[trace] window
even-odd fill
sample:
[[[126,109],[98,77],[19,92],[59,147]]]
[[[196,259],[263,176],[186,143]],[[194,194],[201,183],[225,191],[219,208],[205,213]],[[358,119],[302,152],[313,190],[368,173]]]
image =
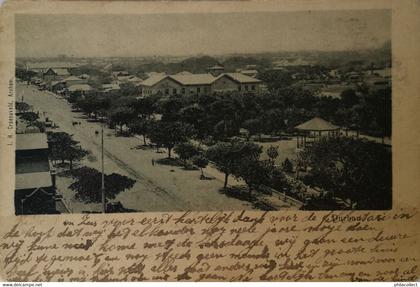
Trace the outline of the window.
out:
[[[182,94],[185,94],[185,88],[182,88],[181,90]]]
[[[251,88],[254,92],[255,90],[255,85],[252,85]]]
[[[201,90],[200,87],[197,87],[197,93],[200,93]]]
[[[245,85],[245,90],[248,91],[248,85]]]
[[[175,88],[174,87],[172,91],[174,96],[175,95],[177,94],[177,89]]]
[[[169,94],[169,89],[165,89],[165,94]]]
[[[238,85],[238,91],[241,91],[241,87],[242,86]]]

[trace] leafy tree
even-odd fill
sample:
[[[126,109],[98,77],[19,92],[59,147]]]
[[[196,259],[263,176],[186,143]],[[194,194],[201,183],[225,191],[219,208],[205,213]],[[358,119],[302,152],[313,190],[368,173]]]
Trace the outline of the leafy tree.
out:
[[[146,136],[149,132],[152,125],[153,125],[153,121],[145,118],[141,118],[141,117],[132,121],[128,124],[128,128],[129,128],[131,132],[137,134],[142,135],[143,139],[143,144],[146,145]]]
[[[141,116],[146,117],[148,120],[152,116],[156,109],[155,104],[156,104],[156,100],[152,97],[144,97],[146,98],[141,98],[136,101],[132,106],[134,108],[135,112]]]
[[[52,159],[59,160],[63,163],[68,160],[70,164],[70,169],[72,169],[74,161],[78,161],[84,158],[89,152],[81,148],[78,141],[73,140],[72,136],[64,132],[56,132],[48,134],[48,140],[50,145],[51,151],[51,155]]]
[[[16,110],[20,113],[24,113],[28,111],[31,107],[30,105],[25,102],[16,102],[15,107],[16,105]]]
[[[187,160],[192,158],[200,153],[200,150],[193,144],[189,142],[181,142],[175,146],[174,150],[178,155],[180,159],[184,162],[184,166],[185,165],[187,164]]]
[[[88,151],[83,149],[79,146],[75,147],[77,146],[72,145],[72,146],[67,147],[65,156],[66,158],[69,162],[69,169],[72,170],[73,168],[73,162],[82,160],[85,156],[89,154],[89,152]]]
[[[208,164],[208,161],[204,156],[200,155],[196,155],[198,156],[194,156],[192,160],[194,165],[195,165],[200,168],[201,174],[200,178],[204,178],[203,168],[206,168]]]
[[[175,122],[157,121],[149,131],[149,137],[152,142],[159,146],[167,148],[168,152],[168,158],[171,158],[171,152],[175,145],[185,142],[194,134],[194,130],[192,126],[188,124],[181,122]]]
[[[28,85],[32,77],[36,76],[37,74],[36,72],[29,70],[24,69],[22,68],[18,68],[17,66],[16,71],[16,77],[17,77],[25,81],[27,81]]]
[[[350,108],[359,103],[359,99],[356,93],[353,89],[347,89],[343,91],[340,96],[342,104],[343,104],[345,108]]]
[[[116,108],[115,109],[111,111],[109,117],[111,121],[112,122],[120,126],[120,131],[122,134],[123,130],[123,126],[128,123],[132,121],[135,117],[134,109],[124,106]]]
[[[261,153],[261,147],[253,143],[249,142],[245,142],[234,140],[230,142],[220,142],[213,146],[208,149],[206,153],[206,158],[207,158],[215,163],[218,170],[219,170],[225,174],[224,187],[225,189],[227,187],[228,179],[229,175],[234,174],[239,174],[237,169],[241,162],[249,158],[254,159],[258,158]]]
[[[21,113],[20,118],[28,122],[33,122],[40,118],[39,117],[37,113],[31,112],[26,112],[22,114]]]
[[[349,201],[352,208],[359,209],[386,209],[391,208],[392,198],[391,190],[392,184],[391,152],[379,144],[363,139],[356,139],[345,137],[334,137],[330,138],[323,138],[318,142],[307,148],[307,157],[311,168],[309,172],[308,178],[311,184],[333,192],[338,196]]]
[[[243,123],[243,127],[248,130],[248,131],[251,136],[254,135],[258,134],[259,139],[261,140],[261,134],[263,130],[264,126],[264,124],[261,118],[255,118],[257,119],[252,119],[248,120]]]
[[[204,111],[204,109],[197,104],[193,104],[185,107],[180,110],[179,115],[180,113],[180,118],[182,121],[187,123],[193,125],[197,132],[197,138],[201,140],[203,139],[210,134],[208,129],[206,125],[206,114]]]
[[[280,132],[286,128],[284,115],[282,110],[281,110],[277,108],[275,109],[269,109],[267,112],[263,112],[262,120],[263,122],[263,130],[268,134],[276,134]]]
[[[132,96],[137,96],[139,93],[139,89],[132,83],[122,83],[120,86],[120,95],[125,97],[127,96],[134,97]]]
[[[270,163],[273,167],[274,166],[276,158],[279,156],[278,146],[270,146],[266,151],[267,156],[269,157]]]
[[[93,113],[95,114],[95,118],[97,117],[98,113],[108,110],[110,107],[110,99],[106,97],[90,94],[89,94],[84,97],[81,97],[77,99],[75,105],[86,113],[89,114]]]
[[[292,173],[293,171],[293,165],[291,161],[287,158],[286,158],[283,163],[282,166],[283,171],[288,173]]]
[[[72,177],[78,179],[68,187],[76,192],[75,198],[83,201],[87,203],[97,203],[101,202],[101,173],[95,169],[86,167],[83,167],[76,170],[71,173]],[[106,199],[110,200],[115,199],[116,195],[123,191],[132,187],[136,181],[120,174],[112,173],[104,176],[105,186],[105,195]]]
[[[179,113],[183,106],[184,105],[181,98],[173,96],[168,97],[170,98],[162,98],[157,104],[158,110],[162,115],[162,120],[165,121],[178,121],[180,120]]]
[[[244,157],[237,162],[233,171],[233,175],[238,178],[242,178],[244,180],[248,187],[249,196],[251,197],[252,189],[254,185],[262,184],[268,182],[270,172],[268,166],[264,164],[264,162],[258,160],[259,155],[255,154],[255,156],[251,156],[249,155]]]
[[[267,70],[267,71],[260,73],[258,77],[260,79],[266,83],[269,90],[273,91],[279,89],[289,86],[292,82],[291,72],[280,70]]]
[[[277,168],[274,168],[270,174],[269,185],[275,189],[280,191],[290,187],[289,186],[288,181],[284,173],[281,169]]]

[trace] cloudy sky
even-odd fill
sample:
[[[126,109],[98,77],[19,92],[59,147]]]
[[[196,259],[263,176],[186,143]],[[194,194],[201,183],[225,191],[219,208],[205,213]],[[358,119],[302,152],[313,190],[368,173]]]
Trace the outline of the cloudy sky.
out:
[[[48,57],[62,54],[85,57],[94,56],[141,56],[164,55],[189,55],[202,54],[215,55],[229,53],[244,53],[311,50],[332,51],[371,48],[378,47],[391,38],[391,13],[387,10],[355,10],[350,11],[329,11],[236,13],[141,15],[16,15],[16,57]]]

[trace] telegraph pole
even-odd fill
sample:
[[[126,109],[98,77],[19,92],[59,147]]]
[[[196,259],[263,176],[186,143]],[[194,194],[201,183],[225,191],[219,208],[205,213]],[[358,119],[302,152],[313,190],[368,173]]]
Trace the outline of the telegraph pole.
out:
[[[101,187],[102,205],[102,212],[105,213],[106,213],[106,201],[105,194],[104,169],[104,134],[103,125],[101,122],[101,156],[102,164],[101,162],[102,167],[101,182]]]

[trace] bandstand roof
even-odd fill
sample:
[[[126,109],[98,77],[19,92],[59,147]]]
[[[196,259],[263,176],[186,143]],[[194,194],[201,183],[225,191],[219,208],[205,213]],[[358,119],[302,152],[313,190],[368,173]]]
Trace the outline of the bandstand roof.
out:
[[[312,119],[295,127],[296,129],[306,131],[328,131],[337,130],[341,128],[329,122],[318,117],[316,117]]]

